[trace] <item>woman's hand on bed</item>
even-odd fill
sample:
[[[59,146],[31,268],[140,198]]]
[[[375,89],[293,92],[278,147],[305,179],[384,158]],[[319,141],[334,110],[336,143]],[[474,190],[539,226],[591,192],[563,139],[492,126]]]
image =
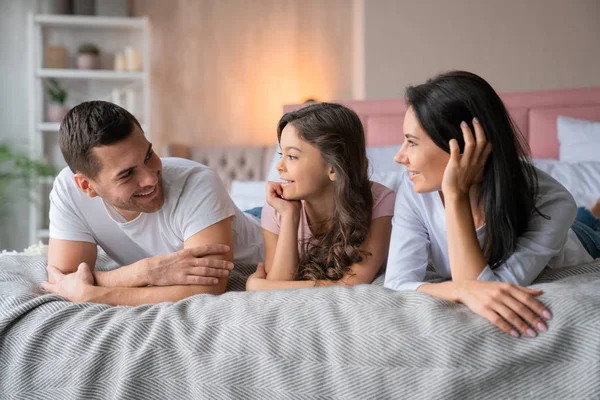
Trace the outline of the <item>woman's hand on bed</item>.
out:
[[[51,276],[54,283],[42,282],[41,286],[45,291],[56,294],[72,302],[86,302],[90,291],[94,289],[94,277],[88,264],[82,262],[78,267],[77,271],[69,274],[64,274],[55,267],[49,265],[47,269],[49,277]]]
[[[234,266],[232,262],[207,258],[205,256],[224,254],[230,251],[229,246],[215,244],[207,245],[184,249],[171,254],[155,256],[141,260],[133,265],[135,269],[135,274],[140,276],[141,286],[151,285],[156,286],[197,285],[218,285],[218,278],[227,277]]]
[[[445,197],[455,195],[468,195],[472,186],[480,183],[483,179],[483,171],[488,158],[492,150],[490,142],[488,143],[482,127],[476,117],[473,121],[473,125],[475,129],[475,139],[471,130],[465,122],[461,123],[461,127],[465,144],[462,156],[456,138],[449,141],[450,151],[450,157],[443,176],[442,185],[442,191]]]
[[[297,200],[287,200],[283,197],[284,193],[283,189],[282,182],[274,182],[270,181],[267,183],[266,194],[266,199],[268,204],[281,214],[284,215],[284,214],[297,217],[300,215],[301,207],[301,202]]]
[[[482,317],[487,319],[499,328],[512,336],[517,337],[521,334],[531,337],[536,337],[536,330],[543,333],[548,329],[544,321],[551,318],[551,312],[539,301],[535,297],[540,295],[544,291],[518,286],[504,282],[493,282],[472,280],[458,283],[457,299],[468,307],[474,312]]]

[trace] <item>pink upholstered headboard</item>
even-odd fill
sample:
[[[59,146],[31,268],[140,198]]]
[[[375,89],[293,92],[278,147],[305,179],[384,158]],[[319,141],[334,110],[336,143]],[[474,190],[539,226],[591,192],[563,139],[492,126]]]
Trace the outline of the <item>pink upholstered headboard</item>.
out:
[[[600,86],[591,88],[505,93],[500,95],[515,122],[529,142],[533,158],[542,158],[557,159],[559,148],[556,127],[556,118],[560,115],[576,118],[600,121]],[[386,99],[382,100],[348,101],[340,102],[357,112],[363,122],[368,146],[382,146],[398,144],[403,140],[402,128],[406,107],[404,99]],[[295,110],[305,106],[301,104],[284,106],[284,112]]]

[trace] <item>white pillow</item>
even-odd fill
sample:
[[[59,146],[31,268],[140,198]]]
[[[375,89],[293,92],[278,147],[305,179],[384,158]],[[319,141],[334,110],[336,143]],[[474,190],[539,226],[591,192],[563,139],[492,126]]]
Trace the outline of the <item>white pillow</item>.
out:
[[[559,160],[568,162],[591,161],[600,161],[600,122],[584,120],[563,116],[557,116],[557,134],[560,145],[559,152]]]
[[[534,159],[533,164],[539,169],[549,174],[566,188],[573,196],[578,206],[589,207],[595,203],[600,196],[600,161],[586,161],[574,163],[555,160],[539,159]]]
[[[366,151],[372,173],[377,174],[392,172],[399,172],[399,164],[394,161],[394,157],[401,147],[401,144],[395,144],[395,145],[376,147],[368,147]]]
[[[266,181],[245,181],[233,180],[231,183],[230,196],[235,205],[241,210],[244,211],[257,207],[263,207],[266,200]]]

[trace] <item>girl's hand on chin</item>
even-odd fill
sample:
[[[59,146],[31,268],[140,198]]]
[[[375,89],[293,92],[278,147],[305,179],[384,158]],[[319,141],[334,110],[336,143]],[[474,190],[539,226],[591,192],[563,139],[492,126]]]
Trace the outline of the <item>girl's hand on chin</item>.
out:
[[[281,182],[273,182],[269,181],[267,184],[266,199],[268,204],[281,214],[289,214],[295,216],[299,216],[301,208],[301,202],[296,200],[287,200],[283,198],[283,188]]]
[[[492,150],[491,144],[487,142],[485,134],[482,127],[477,118],[473,118],[473,123],[475,130],[475,139],[472,132],[467,123],[463,121],[461,124],[465,146],[462,156],[456,138],[449,141],[450,150],[450,158],[444,172],[442,183],[442,191],[445,197],[455,195],[462,196],[467,196],[471,187],[480,183],[483,179],[483,171],[488,158]]]

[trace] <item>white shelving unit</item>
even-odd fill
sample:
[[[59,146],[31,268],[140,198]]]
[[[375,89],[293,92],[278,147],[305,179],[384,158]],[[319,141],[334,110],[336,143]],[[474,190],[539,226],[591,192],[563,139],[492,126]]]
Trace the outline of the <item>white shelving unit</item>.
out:
[[[151,136],[150,117],[149,53],[150,37],[150,26],[148,18],[144,17],[133,18],[30,14],[28,19],[29,45],[28,63],[29,69],[29,150],[31,158],[48,160],[58,169],[65,165],[57,143],[57,134],[61,124],[46,121],[45,79],[54,78],[67,88],[69,95],[67,105],[71,107],[83,101],[92,100],[103,100],[112,101],[113,93],[127,89],[135,92],[135,97],[141,99],[133,109],[129,109],[139,120],[147,136]],[[44,68],[44,49],[49,45],[66,47],[71,59],[73,59],[80,44],[88,42],[94,43],[101,49],[103,69],[89,70],[75,69],[73,61],[69,62],[72,68],[62,69]],[[29,240],[30,244],[47,239],[49,233],[46,225],[47,217],[48,194],[53,182],[52,179],[41,179],[31,195],[36,200],[31,202],[29,220]],[[132,46],[141,53],[142,71],[112,71],[114,53],[124,50],[125,46]]]

